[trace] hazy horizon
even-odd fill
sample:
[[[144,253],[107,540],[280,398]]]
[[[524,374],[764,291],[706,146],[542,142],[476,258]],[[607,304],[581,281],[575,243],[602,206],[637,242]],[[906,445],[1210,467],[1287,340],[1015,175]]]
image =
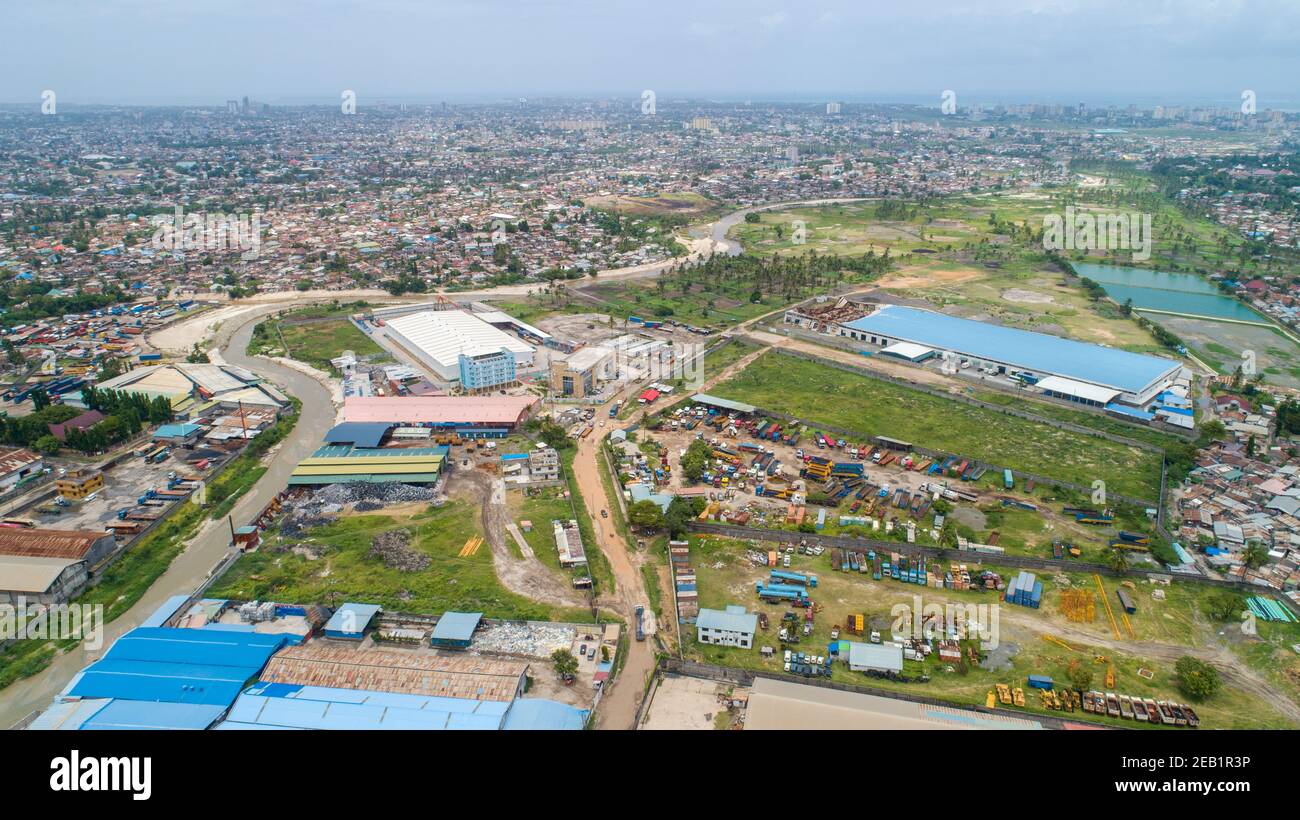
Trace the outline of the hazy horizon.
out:
[[[1243,89],[1255,90],[1260,110],[1295,108],[1300,96],[1292,81],[1300,72],[1300,4],[1271,0],[1156,2],[1135,6],[1116,0],[982,0],[901,6],[828,0],[807,5],[777,2],[656,3],[538,2],[377,0],[363,4],[331,0],[233,0],[217,5],[155,0],[52,0],[43,4],[10,5],[2,12],[14,39],[0,59],[0,104],[38,103],[43,89],[55,90],[62,105],[217,105],[244,96],[273,104],[334,104],[343,89],[355,90],[359,103],[497,102],[519,97],[632,99],[651,88],[661,99],[784,102],[846,101],[937,105],[942,89],[955,89],[959,104],[1030,102],[1101,105],[1238,105]]]

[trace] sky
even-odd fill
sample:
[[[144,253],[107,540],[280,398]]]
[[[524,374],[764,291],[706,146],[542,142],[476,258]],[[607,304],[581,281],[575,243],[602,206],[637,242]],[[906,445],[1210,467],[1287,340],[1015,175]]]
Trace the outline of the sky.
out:
[[[663,99],[906,101],[938,105],[943,90],[954,90],[959,105],[973,102],[1210,103],[1236,107],[1244,90],[1255,90],[1259,108],[1300,109],[1300,2],[1289,0],[803,0],[658,0],[632,3],[614,0],[0,0],[0,103],[37,103],[48,88],[65,104],[220,104],[243,95],[271,104],[338,103],[343,89],[355,91],[359,106],[376,100],[422,102],[599,96],[637,99],[647,88]]]

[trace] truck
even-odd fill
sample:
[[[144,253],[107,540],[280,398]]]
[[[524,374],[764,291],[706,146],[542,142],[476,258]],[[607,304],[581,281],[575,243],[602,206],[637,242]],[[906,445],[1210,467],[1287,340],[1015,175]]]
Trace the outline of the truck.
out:
[[[609,418],[616,418],[620,405],[617,401],[610,407],[609,414]]]
[[[635,609],[636,631],[636,639],[639,641],[645,641],[644,622],[644,607],[639,605]]]
[[[797,606],[808,606],[808,600],[806,592],[801,588],[785,585],[766,585],[759,581],[755,585],[755,591],[762,599],[774,602],[788,601]]]
[[[803,573],[772,569],[770,572],[770,580],[775,584],[785,584],[785,582],[810,587],[817,587],[817,575],[808,575]]]

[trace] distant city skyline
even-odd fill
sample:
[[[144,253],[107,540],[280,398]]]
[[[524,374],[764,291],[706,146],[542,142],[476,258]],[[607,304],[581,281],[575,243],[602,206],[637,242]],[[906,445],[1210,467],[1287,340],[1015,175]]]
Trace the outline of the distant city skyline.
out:
[[[331,104],[345,88],[356,91],[359,103],[496,102],[520,97],[633,98],[650,88],[663,100],[898,102],[937,106],[941,91],[953,88],[960,105],[1034,102],[1097,105],[1237,105],[1243,89],[1256,91],[1259,109],[1296,109],[1300,99],[1292,81],[1300,74],[1300,4],[1275,0],[1126,3],[1119,0],[979,0],[917,4],[868,4],[837,0],[803,4],[726,0],[710,3],[670,0],[652,5],[582,0],[529,2],[376,0],[369,3],[231,0],[218,4],[134,0],[10,4],[1,13],[11,36],[0,62],[0,103],[35,103],[47,88],[68,104],[215,105],[246,96],[272,104]]]

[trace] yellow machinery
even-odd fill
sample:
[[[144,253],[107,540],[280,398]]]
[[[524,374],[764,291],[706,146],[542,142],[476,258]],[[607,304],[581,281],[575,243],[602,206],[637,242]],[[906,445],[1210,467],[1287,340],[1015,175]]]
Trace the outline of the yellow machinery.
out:
[[[1111,625],[1115,639],[1121,639],[1122,635],[1116,618],[1108,600],[1106,596],[1106,592],[1100,575],[1094,573],[1094,579],[1100,593],[1100,597]]]
[[[1050,634],[1044,634],[1041,638],[1049,642],[1062,647],[1072,652],[1083,651],[1074,647],[1060,638]]]

